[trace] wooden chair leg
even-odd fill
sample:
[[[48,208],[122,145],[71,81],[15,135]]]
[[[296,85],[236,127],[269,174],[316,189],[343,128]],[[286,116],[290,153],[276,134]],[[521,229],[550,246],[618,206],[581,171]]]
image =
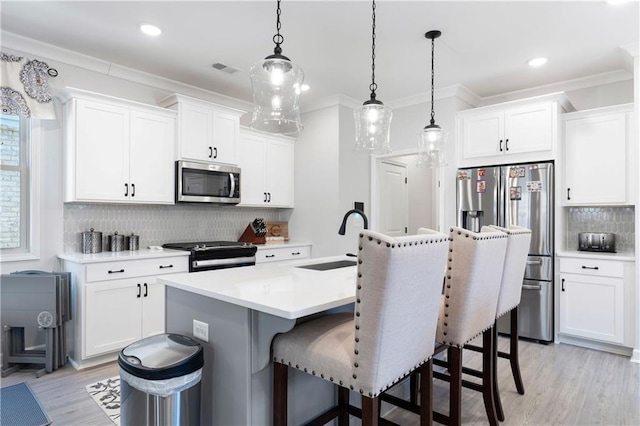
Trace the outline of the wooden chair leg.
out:
[[[420,426],[431,426],[433,423],[433,418],[432,414],[433,410],[433,403],[432,399],[433,389],[432,371],[433,367],[433,361],[431,359],[419,368],[420,386]]]
[[[494,400],[497,418],[500,422],[505,420],[504,411],[502,406],[497,375],[498,359],[498,350],[497,327],[494,322],[493,333],[493,344],[492,348],[493,368],[493,382]]]
[[[509,358],[512,372],[517,390],[519,394],[524,395],[525,391],[520,371],[519,362],[518,343],[519,339],[518,326],[518,307],[516,306],[511,312],[511,317],[510,350],[510,354]]]
[[[378,397],[372,398],[362,396],[362,426],[378,426],[378,424],[380,413],[379,408]]]
[[[490,425],[497,425],[498,423],[494,398],[494,379],[493,366],[494,368],[493,341],[494,327],[491,328],[483,332],[483,343],[482,358],[483,362],[482,373],[482,391],[485,408]]]
[[[288,421],[287,417],[287,395],[288,373],[288,366],[274,361],[273,366],[273,426],[286,426]]]
[[[410,403],[413,404],[417,404],[418,395],[419,391],[419,385],[420,373],[421,372],[417,371],[411,374],[409,379],[410,393]]]
[[[461,407],[462,379],[462,348],[450,347],[448,350],[448,358],[450,377],[449,418],[449,425],[454,426],[461,426],[461,416],[462,412]]]
[[[341,386],[338,386],[338,405],[339,409],[338,420],[338,426],[349,426],[349,415],[348,411],[349,401],[349,389],[345,388]]]

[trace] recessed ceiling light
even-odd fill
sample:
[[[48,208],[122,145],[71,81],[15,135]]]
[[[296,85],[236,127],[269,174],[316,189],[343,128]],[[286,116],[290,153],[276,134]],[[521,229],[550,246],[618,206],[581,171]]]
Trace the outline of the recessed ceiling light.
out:
[[[302,84],[301,87],[301,91],[303,92],[308,91],[310,87],[306,84]]]
[[[139,29],[145,34],[151,36],[159,36],[162,32],[160,28],[154,25],[150,24],[140,24]]]
[[[543,65],[547,62],[547,58],[541,57],[540,58],[536,58],[532,59],[528,62],[528,65],[532,67],[538,67]]]

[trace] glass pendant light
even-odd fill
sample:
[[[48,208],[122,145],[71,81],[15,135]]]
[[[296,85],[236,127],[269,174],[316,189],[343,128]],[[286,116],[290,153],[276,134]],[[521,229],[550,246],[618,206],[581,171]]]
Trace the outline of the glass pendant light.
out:
[[[433,30],[426,33],[425,37],[431,40],[431,115],[430,124],[425,127],[418,135],[418,159],[417,166],[431,167],[433,168],[446,166],[446,146],[447,132],[435,123],[434,102],[434,40],[441,36],[441,32],[437,30]]]
[[[389,141],[390,133],[390,125],[392,117],[392,111],[380,101],[376,99],[376,93],[377,85],[375,82],[375,49],[376,9],[375,0],[372,1],[372,67],[372,82],[369,87],[371,91],[370,99],[364,102],[363,105],[354,110],[354,117],[356,129],[356,145],[355,150],[361,152],[367,152],[373,154],[385,154],[391,152]]]
[[[250,127],[264,131],[295,136],[303,129],[300,119],[300,108],[299,108],[301,89],[304,78],[304,74],[301,68],[295,64],[287,57],[283,55],[281,45],[285,39],[280,33],[281,26],[280,19],[281,12],[280,5],[280,0],[277,0],[277,33],[272,37],[275,44],[274,54],[255,64],[250,71],[254,104],[254,109]]]

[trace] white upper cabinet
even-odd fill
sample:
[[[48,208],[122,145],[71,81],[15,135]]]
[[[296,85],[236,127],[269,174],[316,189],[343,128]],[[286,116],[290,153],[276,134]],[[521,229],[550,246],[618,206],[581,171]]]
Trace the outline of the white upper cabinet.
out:
[[[174,163],[173,154],[175,142],[175,113],[160,108],[77,90],[72,90],[72,97],[65,105],[66,124],[65,147],[65,201],[170,204],[174,204]]]
[[[239,135],[239,119],[243,112],[238,110],[181,95],[174,94],[160,101],[160,105],[178,112],[177,141],[177,159],[220,163],[237,164],[236,152]]]
[[[564,146],[563,159],[564,191],[561,195],[564,205],[625,204],[630,202],[630,182],[633,182],[632,167],[629,163],[631,156],[629,142],[629,122],[633,105],[624,105],[566,114],[563,118],[563,136]]]
[[[238,149],[238,163],[241,169],[241,206],[280,207],[294,207],[294,145],[292,139],[284,137],[256,132],[242,128],[240,135],[240,141]]]
[[[559,113],[570,106],[562,93],[478,108],[459,112],[457,116],[458,144],[460,155],[460,166],[473,166],[491,164],[503,164],[516,162],[548,160],[554,158],[557,141],[558,118]]]

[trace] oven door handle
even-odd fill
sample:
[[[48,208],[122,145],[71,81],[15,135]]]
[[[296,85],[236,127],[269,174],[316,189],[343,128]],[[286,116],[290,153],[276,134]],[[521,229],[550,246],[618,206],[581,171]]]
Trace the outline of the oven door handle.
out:
[[[193,260],[192,263],[193,269],[203,268],[207,267],[216,266],[232,265],[239,264],[237,265],[255,264],[255,256],[250,256],[248,257],[243,257],[220,259],[215,259]]]
[[[232,198],[234,197],[235,189],[235,182],[234,175],[233,173],[229,173],[230,183],[230,192],[229,197]]]

